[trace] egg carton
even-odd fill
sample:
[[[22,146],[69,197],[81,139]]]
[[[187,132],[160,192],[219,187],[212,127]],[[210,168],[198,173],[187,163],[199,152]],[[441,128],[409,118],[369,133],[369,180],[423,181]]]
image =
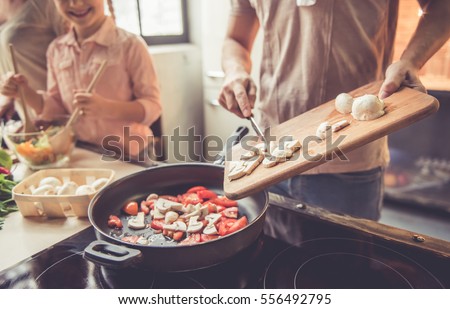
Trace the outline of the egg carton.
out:
[[[53,169],[41,170],[31,175],[23,180],[12,189],[12,196],[16,203],[20,212],[25,217],[47,217],[51,218],[60,217],[86,217],[88,214],[88,206],[93,197],[103,188],[113,181],[115,175],[115,171],[108,169],[72,168],[67,169]],[[76,195],[33,195],[32,193],[39,185],[40,181],[47,177],[55,177],[61,180],[63,183],[74,182],[79,186],[87,184],[88,185],[92,184],[96,179],[103,178],[109,179],[102,187],[90,194]]]

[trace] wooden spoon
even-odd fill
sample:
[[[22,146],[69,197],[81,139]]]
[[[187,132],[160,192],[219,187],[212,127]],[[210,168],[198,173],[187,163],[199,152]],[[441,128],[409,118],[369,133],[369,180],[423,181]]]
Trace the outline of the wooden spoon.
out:
[[[30,118],[25,100],[25,96],[22,87],[18,87],[20,99],[18,101],[22,108],[24,116],[24,119],[22,119],[24,133],[27,133],[36,132],[37,130]],[[9,44],[10,53],[13,65],[14,73],[15,74],[19,74],[18,66],[17,63],[15,55],[15,50],[13,46],[13,44]]]
[[[72,138],[71,135],[71,126],[77,119],[81,112],[79,108],[75,108],[67,122],[65,126],[58,132],[54,135],[49,138],[49,142],[52,147],[54,153],[57,154],[65,153],[70,146]],[[106,66],[108,60],[104,60],[101,64],[88,87],[86,92],[91,93],[93,90],[96,84],[103,72]]]

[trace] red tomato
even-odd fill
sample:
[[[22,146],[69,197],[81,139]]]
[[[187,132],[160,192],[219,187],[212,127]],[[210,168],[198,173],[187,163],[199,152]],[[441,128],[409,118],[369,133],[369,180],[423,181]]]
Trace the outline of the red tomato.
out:
[[[217,213],[221,213],[222,211],[226,209],[226,207],[217,205]]]
[[[180,231],[176,231],[178,232],[174,232],[173,237],[174,240],[176,241],[180,241],[184,235],[184,232]]]
[[[222,236],[227,235],[228,233],[229,228],[234,225],[237,220],[235,219],[231,219],[224,217],[223,217],[216,227],[218,230],[219,235]]]
[[[247,217],[245,216],[244,216],[239,219],[228,229],[227,234],[230,234],[235,232],[241,229],[247,225],[248,223]]]
[[[197,233],[193,234],[192,234],[180,242],[180,244],[185,245],[194,245],[201,242],[201,235]]]
[[[190,204],[197,205],[195,204],[201,203],[204,201],[195,193],[186,193],[181,196],[181,203],[185,204],[185,205]]]
[[[217,207],[218,209],[217,205],[209,201],[207,201],[203,203],[203,205],[208,207],[208,213],[217,213]]]
[[[178,198],[174,196],[170,195],[162,195],[158,197],[164,199],[169,200],[175,202],[179,202]]]
[[[207,242],[218,238],[220,236],[216,235],[211,235],[201,234],[201,241],[203,242]]]
[[[163,230],[164,221],[163,219],[155,220],[157,219],[153,220],[152,221],[150,225],[151,228],[157,230]]]
[[[231,200],[224,196],[218,196],[218,197],[212,200],[212,202],[218,205],[226,207],[237,207],[238,205],[237,201]]]
[[[140,206],[142,213],[143,211],[145,215],[148,215],[150,213],[150,209],[147,205],[146,201],[142,201]]]
[[[141,203],[141,207],[143,203],[144,204],[150,209],[153,210],[154,208],[154,204],[156,200],[152,199],[153,200],[143,200]]]
[[[198,197],[204,199],[213,199],[217,198],[217,194],[215,192],[208,190],[201,190],[197,192]]]
[[[108,221],[108,227],[112,228],[116,228],[120,229],[123,228],[123,225],[119,217],[118,217],[114,215],[110,215]]]
[[[195,186],[193,187],[188,190],[187,189],[187,193],[197,193],[199,191],[203,190],[207,190],[207,188],[203,186]]]
[[[223,211],[220,213],[224,216],[228,218],[233,218],[237,219],[238,215],[238,208],[236,207],[230,207],[228,208],[227,208]]]
[[[133,201],[126,204],[122,209],[125,213],[129,215],[136,216],[138,213],[138,203]]]

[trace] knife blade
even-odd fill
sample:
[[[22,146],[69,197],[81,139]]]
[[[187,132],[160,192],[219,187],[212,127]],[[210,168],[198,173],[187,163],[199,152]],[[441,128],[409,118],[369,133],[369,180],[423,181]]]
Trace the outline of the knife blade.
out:
[[[269,149],[269,145],[262,131],[256,122],[253,116],[247,117],[248,120],[250,120],[251,124],[257,135],[261,138],[264,143],[266,147],[266,150]]]

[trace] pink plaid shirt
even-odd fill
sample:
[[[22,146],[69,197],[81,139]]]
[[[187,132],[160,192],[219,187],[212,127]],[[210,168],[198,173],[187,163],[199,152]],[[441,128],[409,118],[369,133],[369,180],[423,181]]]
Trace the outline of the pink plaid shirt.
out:
[[[145,110],[144,120],[140,123],[132,123],[120,120],[103,119],[101,115],[87,115],[78,118],[75,128],[77,136],[80,140],[96,144],[101,144],[104,137],[112,135],[123,137],[124,127],[130,126],[132,135],[138,135],[146,140],[151,131],[147,128],[161,115],[160,95],[158,81],[151,57],[145,44],[142,39],[122,29],[116,27],[112,19],[108,18],[98,31],[79,46],[76,40],[73,29],[67,34],[59,37],[52,42],[47,52],[48,75],[46,92],[40,91],[44,98],[45,104],[41,117],[47,119],[59,114],[70,114],[73,110],[74,89],[86,89],[103,60],[108,60],[106,68],[95,86],[94,92],[108,99],[119,101],[126,101],[130,104],[141,104]]]

